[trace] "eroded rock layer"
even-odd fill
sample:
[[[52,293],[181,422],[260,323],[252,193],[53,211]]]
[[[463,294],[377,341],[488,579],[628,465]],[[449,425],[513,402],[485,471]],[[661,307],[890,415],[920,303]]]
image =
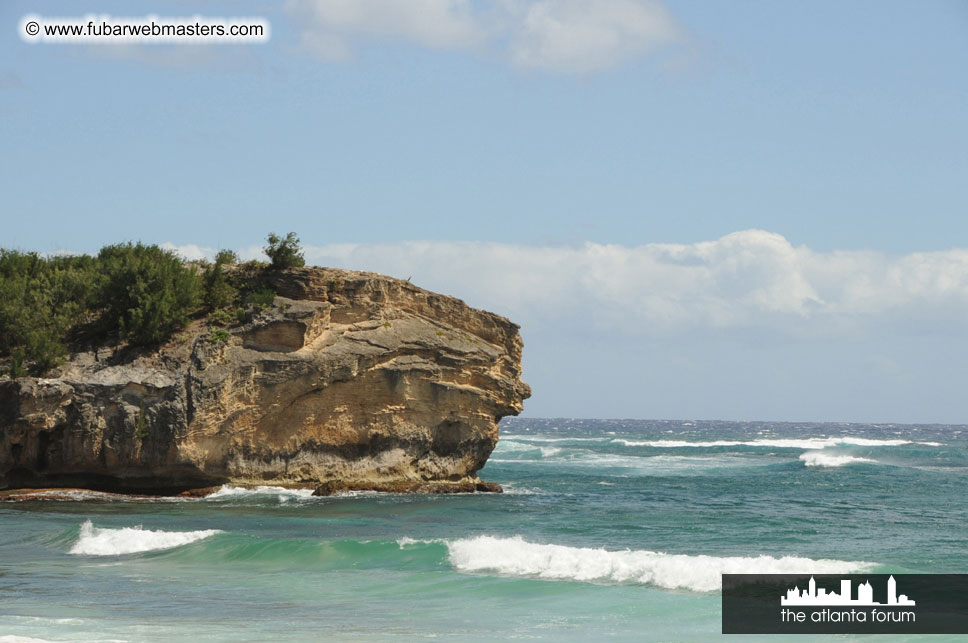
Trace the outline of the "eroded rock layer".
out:
[[[377,488],[419,491],[451,483],[460,490],[485,489],[477,475],[497,442],[500,417],[519,414],[530,390],[520,379],[522,344],[517,326],[503,317],[468,307],[460,300],[426,291],[403,281],[371,273],[319,268],[303,268],[277,272],[269,278],[278,295],[271,306],[240,326],[214,331],[203,319],[155,351],[102,349],[74,355],[55,378],[24,378],[0,381],[0,488],[75,487],[141,493],[171,493],[223,483],[319,486],[320,490]]]

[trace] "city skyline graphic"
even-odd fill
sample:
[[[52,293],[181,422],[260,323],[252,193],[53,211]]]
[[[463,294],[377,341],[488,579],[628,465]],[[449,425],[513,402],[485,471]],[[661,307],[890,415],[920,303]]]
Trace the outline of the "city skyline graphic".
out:
[[[897,595],[897,583],[892,574],[887,581],[887,602],[883,603],[873,600],[873,588],[868,580],[857,586],[857,599],[852,599],[852,580],[841,580],[840,592],[829,592],[823,587],[818,588],[815,580],[812,575],[806,588],[801,590],[798,586],[788,589],[786,595],[781,597],[781,606],[807,606],[820,605],[824,606],[837,605],[897,607],[901,606],[914,606],[916,602],[903,594]]]

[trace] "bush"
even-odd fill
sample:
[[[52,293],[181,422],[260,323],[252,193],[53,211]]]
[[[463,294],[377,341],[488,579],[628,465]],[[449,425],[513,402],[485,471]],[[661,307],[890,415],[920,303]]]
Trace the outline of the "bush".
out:
[[[134,436],[138,439],[142,441],[147,438],[150,433],[150,424],[143,405],[142,405],[135,419],[134,432]]]
[[[246,303],[257,306],[258,307],[264,309],[268,308],[272,304],[276,294],[273,290],[267,288],[261,290],[250,292],[246,297]]]
[[[207,269],[204,275],[205,287],[204,301],[207,308],[213,310],[234,306],[239,296],[239,292],[229,281],[222,267],[226,264],[234,264],[238,262],[238,257],[233,251],[223,250],[216,255],[214,266]]]
[[[171,333],[187,324],[190,314],[198,308],[202,299],[202,281],[197,272],[189,268],[171,252],[152,245],[126,243],[104,247],[97,257],[106,279],[99,299],[107,305],[102,317],[108,330],[117,331],[120,336],[137,345],[155,344],[167,339]]]
[[[0,354],[11,355],[10,374],[15,377],[29,373],[39,375],[58,364],[67,352],[64,340],[69,329],[80,323],[88,320],[90,308],[96,298],[100,277],[92,257],[66,257],[44,258],[37,254],[0,249]]]
[[[264,252],[270,259],[272,268],[282,268],[301,267],[305,265],[305,261],[302,250],[299,244],[299,239],[295,232],[290,232],[284,239],[279,237],[274,233],[270,233],[267,238],[268,245],[263,248]]]
[[[8,372],[9,376],[14,379],[27,376],[30,373],[24,368],[25,356],[25,352],[23,348],[18,348],[13,353]]]
[[[239,260],[238,256],[233,250],[221,250],[216,254],[215,261],[215,265],[234,264],[238,264]]]
[[[233,306],[238,296],[238,291],[229,282],[224,273],[220,264],[214,264],[216,265],[206,270],[204,277],[205,284],[204,301],[206,307],[211,310],[214,310]]]
[[[263,308],[270,306],[276,293],[265,288],[264,273],[268,266],[256,260],[225,270],[227,264],[239,264],[236,253],[224,249],[216,255],[215,263],[202,270],[197,264],[184,262],[171,252],[152,245],[125,243],[103,247],[98,255],[44,257],[37,253],[0,249],[0,357],[8,358],[7,371],[10,376],[41,375],[59,364],[68,352],[68,342],[100,342],[111,336],[139,345],[156,344],[166,340],[205,305],[215,325],[245,322],[247,312],[239,306],[242,301]],[[284,239],[270,234],[267,250],[276,266],[304,265],[297,237],[292,232]]]
[[[216,309],[209,314],[210,322],[215,325],[228,326],[234,324],[236,321],[236,317],[231,311],[224,309]]]

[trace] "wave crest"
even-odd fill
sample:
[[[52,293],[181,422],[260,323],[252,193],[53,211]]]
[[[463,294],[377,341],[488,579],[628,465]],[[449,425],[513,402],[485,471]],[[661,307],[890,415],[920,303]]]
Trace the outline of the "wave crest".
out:
[[[821,560],[790,556],[778,558],[764,555],[753,557],[720,557],[701,555],[669,554],[644,550],[610,551],[598,548],[581,548],[558,545],[529,543],[519,536],[508,538],[480,536],[474,538],[446,541],[451,564],[461,572],[494,572],[504,575],[560,580],[613,583],[641,583],[668,589],[682,589],[700,592],[713,592],[721,589],[721,573],[795,573],[840,574],[864,571],[873,567],[873,563],[853,561]]]
[[[815,451],[809,451],[800,455],[799,459],[803,461],[807,467],[840,467],[848,464],[857,463],[876,463],[877,461],[872,459],[842,454],[825,453],[820,449]]]
[[[692,442],[679,440],[647,440],[641,441],[622,439],[615,439],[611,442],[631,446],[644,446],[656,448],[699,448],[740,446],[786,448],[817,449],[841,445],[881,447],[879,446],[899,446],[911,444],[916,444],[930,446],[943,446],[936,442],[917,442],[901,439],[881,439],[847,437],[832,437],[789,439],[785,438],[766,438],[750,440],[721,440]]]
[[[139,527],[115,529],[96,528],[89,519],[81,525],[78,539],[68,553],[76,555],[110,556],[168,549],[181,546],[219,534],[222,530],[206,530],[183,532],[173,532],[146,530]]]

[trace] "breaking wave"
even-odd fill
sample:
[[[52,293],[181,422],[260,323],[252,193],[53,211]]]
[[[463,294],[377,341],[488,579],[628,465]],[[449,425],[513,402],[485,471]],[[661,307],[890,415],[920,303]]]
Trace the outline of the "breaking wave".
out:
[[[805,463],[805,466],[812,467],[840,467],[848,464],[857,463],[875,463],[878,461],[872,459],[840,454],[825,453],[821,450],[804,452],[798,458]]]
[[[114,529],[94,527],[89,519],[81,525],[78,538],[68,553],[76,555],[111,556],[169,549],[189,544],[223,532],[219,530],[207,530],[180,532],[173,532],[146,530],[139,527]]]
[[[522,440],[528,442],[551,443],[564,442],[603,442],[608,441],[608,438],[598,437],[547,437],[538,435],[506,434],[499,439],[511,442]]]
[[[473,538],[450,540],[418,540],[403,538],[397,541],[401,548],[419,544],[442,543],[447,546],[449,562],[459,571],[469,573],[494,573],[508,576],[601,583],[644,584],[666,589],[700,592],[713,592],[721,589],[721,573],[802,573],[806,570],[812,573],[842,574],[872,569],[875,564],[861,561],[821,560],[790,556],[778,558],[764,555],[753,557],[721,557],[701,555],[670,554],[645,550],[610,551],[600,548],[588,548],[526,542],[521,536],[509,537],[478,536]]]
[[[916,444],[928,446],[943,446],[937,442],[917,442],[901,439],[875,439],[851,437],[841,437],[809,438],[796,439],[767,438],[744,441],[738,440],[720,440],[695,442],[676,440],[649,440],[641,441],[622,439],[615,439],[611,442],[631,446],[644,446],[656,448],[700,448],[741,446],[787,448],[816,449],[841,445],[864,446],[898,446],[910,444]]]

